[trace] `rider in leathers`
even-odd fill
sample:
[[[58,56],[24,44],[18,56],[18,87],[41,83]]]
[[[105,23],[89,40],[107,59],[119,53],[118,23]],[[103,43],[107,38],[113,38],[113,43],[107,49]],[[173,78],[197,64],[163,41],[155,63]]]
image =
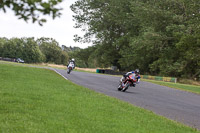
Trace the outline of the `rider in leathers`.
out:
[[[70,66],[72,66],[72,69],[76,68],[75,67],[75,59],[72,58],[68,63],[67,67]]]
[[[141,78],[139,74],[139,69],[137,69],[134,71],[127,72],[125,75],[124,74],[120,80],[120,85],[122,82],[122,87],[124,84],[123,83],[128,76],[130,76],[130,75],[135,73],[136,75],[136,77],[135,77],[137,80],[137,85],[140,81],[140,77]],[[136,84],[133,84],[134,88]]]

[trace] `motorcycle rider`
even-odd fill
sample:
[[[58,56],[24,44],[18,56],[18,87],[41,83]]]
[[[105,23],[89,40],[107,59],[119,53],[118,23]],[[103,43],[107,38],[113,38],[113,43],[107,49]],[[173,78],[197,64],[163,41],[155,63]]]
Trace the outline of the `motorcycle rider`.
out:
[[[72,69],[76,68],[75,67],[75,59],[73,57],[68,63],[67,67],[70,66],[72,66]]]
[[[123,83],[127,77],[135,73],[136,78],[135,76],[136,80],[137,78],[137,82],[135,83],[139,84],[140,80],[141,76],[140,78],[139,72],[140,74],[139,69],[135,69],[135,72],[134,70],[126,73],[125,76],[124,74],[120,80],[120,83],[123,87],[124,85],[124,83]],[[133,84],[134,88],[136,84]]]

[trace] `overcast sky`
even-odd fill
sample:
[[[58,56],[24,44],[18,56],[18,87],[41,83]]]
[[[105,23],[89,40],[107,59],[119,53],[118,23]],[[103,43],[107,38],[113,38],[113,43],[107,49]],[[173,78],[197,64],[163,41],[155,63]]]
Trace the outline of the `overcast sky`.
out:
[[[83,34],[80,29],[76,29],[72,27],[76,24],[75,23],[72,19],[73,12],[70,9],[70,5],[74,3],[77,0],[66,0],[60,5],[64,10],[62,11],[62,15],[61,17],[54,20],[49,17],[46,22],[43,26],[38,26],[40,25],[36,22],[33,24],[31,21],[27,23],[23,20],[20,20],[16,17],[15,16],[13,11],[9,10],[5,13],[1,10],[0,11],[0,37],[5,37],[9,38],[16,37],[22,38],[20,37],[35,37],[36,39],[42,37],[48,37],[53,38],[58,42],[59,42],[60,47],[61,45],[70,46],[77,46],[81,48],[86,48],[92,44],[86,44],[76,43],[73,41],[74,37],[72,37],[76,34],[84,35]]]

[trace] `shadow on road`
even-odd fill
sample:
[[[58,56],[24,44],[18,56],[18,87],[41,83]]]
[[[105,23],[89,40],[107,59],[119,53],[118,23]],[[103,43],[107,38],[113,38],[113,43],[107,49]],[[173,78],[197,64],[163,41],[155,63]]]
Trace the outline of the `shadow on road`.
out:
[[[134,94],[140,94],[138,92],[126,91],[124,92],[116,90],[115,91],[123,93],[127,93]]]

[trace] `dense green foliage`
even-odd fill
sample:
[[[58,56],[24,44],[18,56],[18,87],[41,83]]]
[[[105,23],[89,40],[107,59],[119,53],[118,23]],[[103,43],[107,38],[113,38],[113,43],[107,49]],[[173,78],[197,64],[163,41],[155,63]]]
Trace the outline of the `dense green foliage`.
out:
[[[68,47],[64,45],[62,45],[62,49],[67,52],[71,52],[78,51],[82,48],[76,47],[70,47],[72,46]]]
[[[11,9],[19,19],[22,19],[26,21],[31,20],[32,20],[33,23],[37,21],[41,26],[47,20],[43,17],[40,16],[44,15],[48,15],[52,17],[53,19],[60,16],[61,14],[60,12],[61,8],[59,8],[56,6],[64,0],[52,0],[48,1],[40,0],[0,0],[0,10],[2,9],[5,13],[7,8]]]
[[[66,51],[62,50],[58,43],[54,39],[48,38],[42,38],[35,40],[33,39],[35,38],[20,38],[22,39],[17,38],[13,38],[9,39],[5,38],[0,38],[0,57],[9,58],[14,58],[12,59],[21,58],[27,63],[39,63],[44,62],[49,63],[62,64],[67,65],[69,58],[68,54]]]
[[[0,64],[0,98],[1,96],[0,105],[0,132],[5,133],[58,133],[62,132],[67,133],[137,133],[149,133],[147,132],[156,133],[199,133],[199,131],[170,120],[169,120],[154,113],[141,108],[136,107],[128,103],[123,102],[114,98],[103,95],[72,83],[72,82],[66,80],[54,72],[46,69],[35,68],[8,64]]]
[[[166,76],[172,76],[190,78],[200,78],[200,4],[200,0],[187,1],[189,0],[163,0],[159,1],[145,0],[79,0],[71,6],[72,11],[75,13],[74,18],[76,22],[76,28],[81,28],[86,32],[83,39],[76,34],[76,41],[88,42],[92,41],[94,45],[93,46],[75,53],[73,56],[81,60],[80,66],[84,64],[87,67],[108,67],[113,65],[117,66],[120,70],[126,70],[128,71],[137,68],[139,68],[143,74],[148,74]]]

